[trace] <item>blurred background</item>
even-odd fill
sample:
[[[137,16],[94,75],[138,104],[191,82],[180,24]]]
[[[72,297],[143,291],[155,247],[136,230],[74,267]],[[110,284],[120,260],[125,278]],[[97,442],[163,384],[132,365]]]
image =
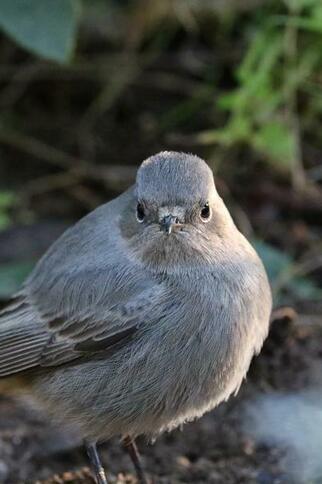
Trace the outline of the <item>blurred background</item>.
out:
[[[190,151],[206,159],[215,173],[217,186],[241,231],[253,242],[263,259],[271,281],[275,304],[271,333],[259,358],[254,361],[248,379],[237,398],[195,423],[162,438],[153,446],[140,442],[145,464],[155,483],[322,483],[322,68],[322,0],[0,0],[0,304],[5,304],[46,249],[70,224],[100,204],[116,196],[133,182],[137,166],[148,156],[162,150]],[[50,427],[45,417],[31,407],[28,399],[17,401],[0,395],[0,483],[32,483],[91,482],[80,443]],[[103,458],[115,482],[136,483],[130,463],[116,441],[103,446]]]

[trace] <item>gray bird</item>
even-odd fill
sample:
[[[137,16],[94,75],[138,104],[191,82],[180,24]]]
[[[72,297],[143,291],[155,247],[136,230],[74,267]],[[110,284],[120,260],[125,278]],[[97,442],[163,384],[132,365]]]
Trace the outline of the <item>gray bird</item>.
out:
[[[56,421],[76,429],[86,442],[91,464],[99,484],[107,482],[96,448],[97,443],[115,436],[124,438],[141,482],[147,482],[141,467],[134,441],[141,434],[151,438],[201,416],[238,391],[254,354],[258,353],[268,332],[271,304],[271,292],[264,268],[256,252],[235,226],[224,203],[217,193],[212,172],[205,162],[196,156],[177,152],[162,152],[144,161],[138,171],[135,185],[117,198],[95,210],[65,232],[40,260],[20,291],[2,312],[0,318],[0,377],[31,391]]]

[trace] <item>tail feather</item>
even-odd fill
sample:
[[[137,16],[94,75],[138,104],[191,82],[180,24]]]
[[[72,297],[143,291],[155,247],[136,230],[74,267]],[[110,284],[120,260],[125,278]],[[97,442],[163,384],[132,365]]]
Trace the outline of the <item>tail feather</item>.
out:
[[[38,316],[27,302],[20,296],[18,300],[16,299],[6,308],[0,312],[0,378],[7,377],[34,367],[38,365],[43,350],[50,338],[50,334],[45,329]]]

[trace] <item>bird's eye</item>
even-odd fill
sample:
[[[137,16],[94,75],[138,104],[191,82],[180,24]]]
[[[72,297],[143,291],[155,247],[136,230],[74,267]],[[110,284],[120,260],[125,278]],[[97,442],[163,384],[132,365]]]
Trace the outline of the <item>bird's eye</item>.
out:
[[[142,203],[138,203],[137,206],[136,213],[137,219],[141,224],[144,220],[145,216],[145,212],[144,207]]]
[[[208,203],[206,203],[202,208],[200,212],[201,219],[205,222],[209,221],[211,216],[211,211],[210,207]]]

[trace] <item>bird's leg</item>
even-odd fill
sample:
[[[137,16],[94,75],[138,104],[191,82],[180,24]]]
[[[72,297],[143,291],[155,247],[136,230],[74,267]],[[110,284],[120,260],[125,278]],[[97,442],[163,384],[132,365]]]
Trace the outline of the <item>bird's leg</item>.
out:
[[[126,436],[123,440],[123,444],[129,455],[132,461],[136,471],[138,479],[140,484],[149,484],[149,482],[147,478],[143,469],[141,460],[140,455],[138,449],[134,440],[132,440],[130,436]]]
[[[88,456],[90,461],[90,465],[96,479],[97,483],[98,484],[108,484],[108,483],[103,466],[100,459],[97,449],[96,443],[93,443],[85,442],[85,445]]]

